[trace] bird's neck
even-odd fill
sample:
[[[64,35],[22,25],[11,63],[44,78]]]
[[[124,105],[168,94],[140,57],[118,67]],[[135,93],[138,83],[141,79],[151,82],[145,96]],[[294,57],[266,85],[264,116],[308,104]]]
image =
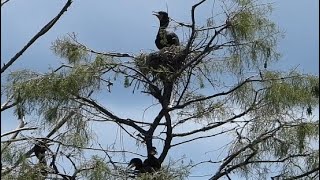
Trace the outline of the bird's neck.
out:
[[[148,154],[148,159],[158,159],[152,154]]]
[[[160,29],[166,29],[168,27],[169,23],[169,21],[161,21],[160,24]]]
[[[160,25],[157,36],[160,37],[162,37],[166,34],[167,30],[166,32],[166,27],[161,27]]]

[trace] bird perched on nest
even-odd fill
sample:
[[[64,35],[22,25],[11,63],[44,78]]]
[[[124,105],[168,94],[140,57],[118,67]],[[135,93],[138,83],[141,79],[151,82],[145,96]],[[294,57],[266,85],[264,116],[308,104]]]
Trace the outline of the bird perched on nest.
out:
[[[155,43],[158,49],[161,49],[165,47],[169,47],[173,45],[178,46],[180,45],[178,36],[174,33],[173,32],[169,32],[165,29],[167,28],[169,24],[169,20],[168,13],[161,11],[157,12],[153,12],[155,13],[153,15],[157,16],[160,22],[160,25],[157,36],[156,37]]]
[[[142,173],[151,173],[157,171],[161,168],[161,165],[159,161],[154,155],[158,154],[155,147],[151,147],[153,148],[148,152],[148,157],[142,164],[142,160],[138,158],[133,158],[129,163],[128,168],[136,167],[135,168],[135,172],[136,170],[137,174]]]

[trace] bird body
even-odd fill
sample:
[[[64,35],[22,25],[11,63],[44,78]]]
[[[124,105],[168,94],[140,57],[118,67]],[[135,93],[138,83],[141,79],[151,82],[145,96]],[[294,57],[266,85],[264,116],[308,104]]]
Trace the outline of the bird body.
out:
[[[143,163],[141,159],[137,158],[133,158],[129,163],[128,167],[130,168],[131,167],[135,167],[135,170],[139,172],[143,173],[145,172]]]
[[[35,144],[33,148],[33,151],[36,157],[37,157],[39,161],[38,165],[39,164],[41,169],[40,170],[41,175],[45,177],[47,176],[48,172],[46,168],[47,166],[46,158],[45,157],[45,153],[47,150],[49,144],[47,144],[44,142],[39,142]]]
[[[142,160],[138,158],[134,158],[130,161],[128,166],[129,168],[134,167],[135,167],[135,171],[136,171],[139,173],[152,173],[158,171],[161,167],[161,165],[159,161],[154,155],[157,153],[155,148],[153,146],[150,152],[149,150],[148,157],[142,164]]]
[[[144,161],[143,166],[144,164],[144,169],[145,171],[151,173],[149,172],[154,172],[159,170],[161,167],[161,165],[156,157],[152,156],[149,157]]]
[[[169,18],[167,13],[162,11],[156,13],[153,15],[157,16],[160,22],[160,26],[156,37],[155,43],[158,49],[161,49],[165,47],[169,47],[173,45],[178,46],[180,45],[179,39],[177,35],[176,34],[172,32],[169,32],[165,29],[168,27],[169,23]]]
[[[46,164],[45,156],[46,148],[44,144],[35,144],[34,149],[33,148],[34,153],[38,159],[40,163],[45,164]]]
[[[175,33],[166,31],[166,29],[161,29],[163,28],[159,29],[155,42],[156,45],[158,49],[161,49],[165,47],[169,47],[173,45],[180,45],[178,37]]]

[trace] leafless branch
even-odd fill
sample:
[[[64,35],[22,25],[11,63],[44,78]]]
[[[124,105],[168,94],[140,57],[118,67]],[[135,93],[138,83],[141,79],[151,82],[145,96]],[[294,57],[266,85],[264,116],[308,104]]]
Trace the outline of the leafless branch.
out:
[[[213,135],[202,136],[194,138],[184,141],[171,145],[171,147],[177,146],[183,144],[191,142],[197,140],[207,138],[213,137],[219,135],[224,134],[228,132],[232,131],[237,128],[235,127],[233,128],[228,130],[222,131],[218,133],[212,134]]]
[[[11,0],[3,0],[1,3],[1,7],[5,4],[9,2]]]
[[[147,132],[139,126],[130,119],[123,119],[113,114],[103,107],[94,101],[90,99],[78,96],[78,98],[94,106],[95,108],[109,117],[115,120],[115,122],[127,125],[132,127],[139,131],[140,133],[144,134]]]
[[[61,10],[58,15],[54,18],[39,31],[20,51],[5,64],[3,66],[1,69],[1,74],[15,62],[30,46],[40,37],[49,31],[57,21],[58,21],[65,11],[67,11],[68,7],[72,4],[72,0],[68,0],[65,5]]]
[[[18,135],[21,131],[22,130],[18,130],[22,128],[26,125],[26,124],[24,120],[24,115],[21,111],[20,109],[18,112],[18,119],[20,122],[17,128],[12,132],[9,133],[12,134],[13,134],[10,138],[9,140],[13,140],[16,139]],[[8,148],[11,143],[11,141],[9,141],[3,145],[1,151],[1,153],[4,152],[5,149]]]
[[[191,31],[192,31],[188,42],[186,46],[186,49],[187,53],[188,53],[193,42],[195,38],[196,32],[195,24],[196,26],[195,17],[195,11],[197,7],[206,1],[207,0],[201,0],[201,1],[192,6],[191,13],[191,20],[192,22],[191,27]]]
[[[24,128],[19,128],[15,130],[8,132],[5,133],[0,136],[2,137],[15,133],[28,130],[34,130],[38,128],[34,127],[26,127]]]
[[[11,101],[13,99],[13,95],[10,95],[6,101],[7,102],[4,102],[1,106],[1,111],[2,111],[9,108],[13,106],[11,105],[8,105]],[[13,104],[15,104],[14,102]],[[7,106],[11,106],[9,107]]]

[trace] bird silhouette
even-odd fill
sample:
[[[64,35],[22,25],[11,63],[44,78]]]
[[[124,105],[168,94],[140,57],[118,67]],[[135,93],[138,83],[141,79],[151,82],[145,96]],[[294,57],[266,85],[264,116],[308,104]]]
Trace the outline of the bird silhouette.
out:
[[[155,147],[152,147],[150,151],[148,153],[148,157],[143,163],[142,160],[138,158],[134,158],[130,160],[128,167],[129,168],[135,167],[135,170],[137,174],[142,173],[150,173],[158,171],[161,167],[161,163],[159,161],[154,155],[158,154]]]
[[[180,45],[179,39],[177,35],[176,34],[172,32],[169,32],[165,29],[167,28],[169,24],[169,20],[168,13],[167,13],[163,11],[158,11],[160,12],[154,12],[153,16],[154,15],[157,16],[160,22],[160,26],[156,37],[155,43],[158,49],[161,49],[165,47],[169,47],[173,45],[178,46]]]

